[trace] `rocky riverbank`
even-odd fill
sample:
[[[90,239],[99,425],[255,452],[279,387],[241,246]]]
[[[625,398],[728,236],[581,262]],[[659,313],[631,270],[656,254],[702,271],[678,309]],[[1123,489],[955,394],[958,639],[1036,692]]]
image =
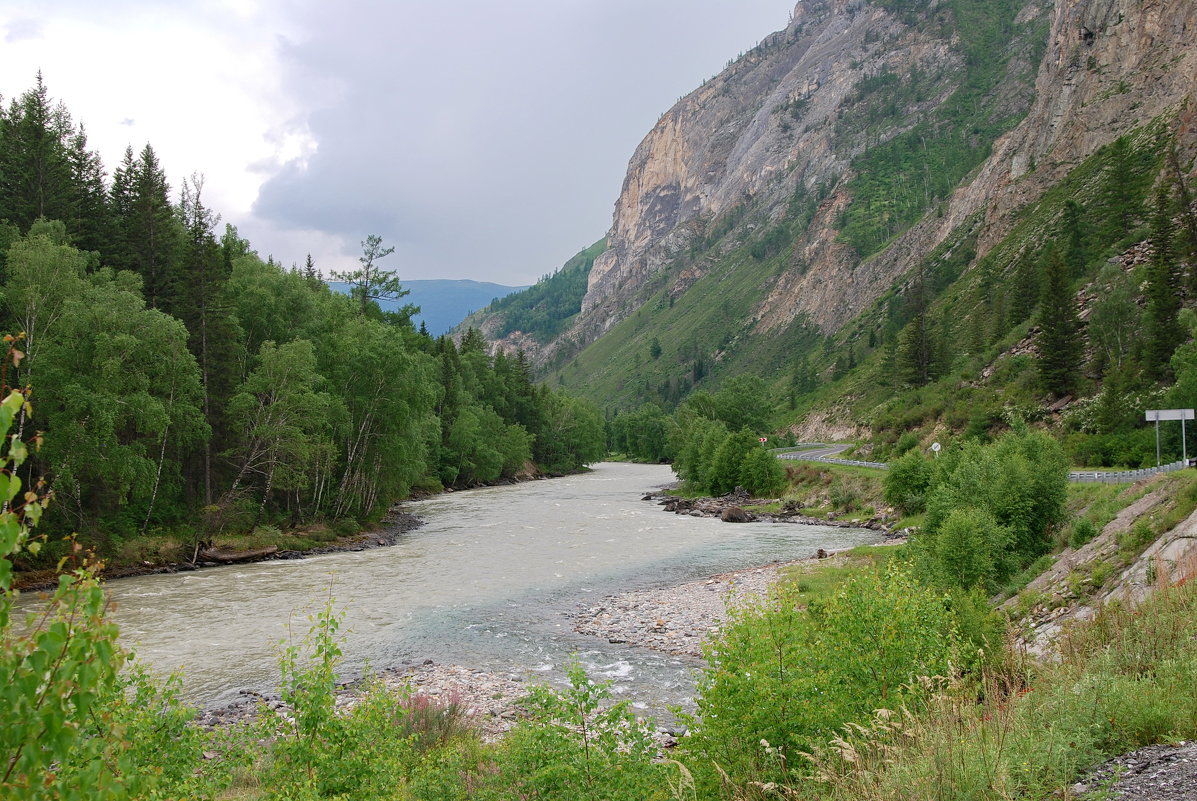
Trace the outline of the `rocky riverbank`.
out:
[[[413,696],[421,696],[438,705],[456,705],[469,723],[477,728],[486,742],[494,741],[512,728],[524,713],[519,701],[527,694],[527,686],[518,676],[501,675],[454,665],[438,665],[429,660],[421,664],[388,669],[377,676],[388,690],[399,692],[409,691]],[[258,716],[263,708],[287,715],[290,711],[278,695],[265,695],[243,689],[241,700],[224,707],[200,711],[195,723],[202,726],[223,726],[251,721]],[[349,708],[360,699],[364,686],[362,679],[346,681],[339,686],[336,704],[340,708]]]
[[[884,515],[859,518],[812,517],[802,513],[802,508],[792,501],[781,504],[779,499],[754,498],[738,486],[735,491],[724,496],[712,498],[681,498],[661,492],[655,492],[644,496],[643,500],[657,502],[666,512],[697,517],[715,518],[732,523],[765,522],[816,525],[851,528],[863,528],[890,533],[889,518]],[[765,507],[773,504],[780,504],[777,512],[753,511],[750,507]]]
[[[163,563],[144,562],[138,563],[108,562],[100,574],[103,579],[110,580],[137,576],[184,573],[203,568],[237,565],[258,561],[302,559],[308,556],[338,552],[365,550],[393,545],[405,534],[423,525],[423,520],[400,507],[395,507],[381,522],[371,528],[341,537],[331,543],[308,549],[251,548],[240,552],[221,550],[213,555],[199,550],[194,560],[185,560]],[[14,582],[16,589],[23,591],[47,590],[57,586],[58,578],[55,569],[19,571]]]
[[[731,606],[765,597],[771,584],[777,580],[782,569],[795,565],[840,564],[844,558],[821,550],[811,558],[719,574],[683,584],[659,589],[630,591],[605,598],[598,604],[585,607],[571,615],[576,632],[605,638],[611,643],[625,643],[677,655],[702,656],[702,644],[708,635],[718,630]]]

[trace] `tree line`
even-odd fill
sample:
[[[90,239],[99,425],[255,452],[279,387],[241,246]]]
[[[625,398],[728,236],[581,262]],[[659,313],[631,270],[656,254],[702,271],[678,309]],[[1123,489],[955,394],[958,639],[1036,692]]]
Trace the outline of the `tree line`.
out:
[[[203,178],[185,179],[175,195],[152,147],[127,151],[110,176],[63,104],[53,102],[39,74],[36,85],[0,110],[0,327],[22,335],[6,384],[29,387],[36,416],[20,424],[42,432],[42,447],[23,469],[51,480],[55,496],[46,525],[61,532],[76,531],[90,544],[105,546],[152,531],[182,529],[198,541],[260,525],[297,526],[321,520],[369,520],[415,489],[459,487],[513,476],[535,464],[550,474],[575,470],[604,454],[603,418],[591,405],[535,384],[523,355],[490,354],[476,331],[458,343],[413,330],[410,308],[383,313],[376,300],[405,294],[393,274],[377,263],[390,252],[375,235],[364,240],[360,267],[338,275],[353,287],[350,297],[330,291],[311,261],[290,269],[261,256],[203,201]]]
[[[780,493],[786,485],[785,469],[759,436],[769,430],[773,406],[765,381],[756,376],[742,375],[729,378],[715,394],[704,390],[692,393],[671,415],[655,404],[647,402],[634,411],[621,411],[607,422],[608,447],[611,452],[647,462],[671,461],[675,471],[689,492],[716,495],[728,494],[738,486],[757,496],[771,496]]]

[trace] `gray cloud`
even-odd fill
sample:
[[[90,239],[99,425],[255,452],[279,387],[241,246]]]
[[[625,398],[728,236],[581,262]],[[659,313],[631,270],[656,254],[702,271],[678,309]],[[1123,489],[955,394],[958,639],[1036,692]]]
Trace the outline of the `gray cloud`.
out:
[[[436,4],[412,1],[386,4],[349,0],[336,4],[317,3],[297,12],[306,39],[282,42],[285,90],[306,112],[292,124],[308,129],[318,148],[305,164],[284,167],[264,183],[253,211],[268,226],[336,234],[353,244],[376,232],[397,248],[392,261],[405,278],[464,277],[518,284],[532,281],[605,233],[629,157],[661,112],[736,55],[785,23],[791,0],[613,0],[586,2],[515,0],[500,5],[474,0]],[[278,254],[286,261],[302,261],[302,254]]]

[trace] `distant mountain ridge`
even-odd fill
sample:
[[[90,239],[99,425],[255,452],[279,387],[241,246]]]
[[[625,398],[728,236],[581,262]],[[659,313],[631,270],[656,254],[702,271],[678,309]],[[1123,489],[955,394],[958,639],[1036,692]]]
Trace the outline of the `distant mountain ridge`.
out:
[[[439,336],[448,332],[472,313],[487,306],[494,300],[528,288],[524,286],[510,286],[467,279],[419,279],[402,281],[402,286],[411,293],[397,302],[385,302],[380,305],[386,310],[393,311],[408,303],[420,307],[420,313],[412,318],[417,327],[423,322],[432,336]],[[333,281],[328,283],[333,290],[348,294],[348,284]]]

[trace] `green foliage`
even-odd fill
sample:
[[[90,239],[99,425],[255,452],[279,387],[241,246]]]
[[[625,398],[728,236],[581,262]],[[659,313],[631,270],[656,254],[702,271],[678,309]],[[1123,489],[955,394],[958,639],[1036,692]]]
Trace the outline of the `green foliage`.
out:
[[[1094,621],[1071,628],[1061,639],[1061,661],[1040,664],[1029,671],[1012,654],[978,680],[941,683],[927,702],[912,706],[900,722],[886,715],[847,731],[815,753],[811,770],[815,785],[807,784],[801,790],[839,801],[940,798],[991,801],[1013,798],[1068,797],[1081,773],[1109,758],[1149,744],[1190,739],[1197,733],[1197,710],[1188,688],[1197,676],[1197,655],[1191,625],[1197,601],[1197,588],[1192,584],[1164,590],[1135,610],[1116,604],[1105,606]]]
[[[610,704],[610,683],[593,683],[576,661],[566,667],[570,687],[558,692],[543,686],[534,687],[524,703],[532,716],[508,734],[497,755],[497,770],[475,797],[486,799],[526,798],[533,799],[577,799],[581,801],[620,798],[667,799],[667,776],[673,768],[654,762],[655,749],[648,726],[630,713],[627,700]]]
[[[1049,392],[1061,396],[1074,391],[1080,370],[1084,344],[1081,335],[1075,300],[1071,287],[1068,266],[1058,249],[1050,247],[1044,257],[1045,278],[1039,316],[1040,333],[1037,342],[1040,354],[1039,369],[1042,383]]]
[[[902,568],[892,567],[885,572],[869,571],[847,580],[828,600],[800,609],[789,591],[782,591],[765,604],[738,607],[720,631],[708,655],[711,665],[702,678],[693,732],[680,747],[707,793],[719,785],[716,771],[725,772],[733,783],[793,781],[803,770],[800,753],[823,741],[847,721],[864,721],[877,707],[896,709],[918,690],[917,677],[949,673],[957,648],[952,615],[940,597],[922,587]]]
[[[1009,530],[999,525],[991,513],[983,509],[966,507],[952,509],[936,527],[933,535],[920,538],[914,550],[921,575],[937,586],[968,589],[993,583],[1009,573],[1011,568],[999,565],[1009,554],[1011,536]]]
[[[938,458],[926,496],[927,514],[923,531],[912,544],[922,576],[937,584],[968,589],[980,583],[993,591],[1011,575],[1050,549],[1054,530],[1064,521],[1068,463],[1059,444],[1045,433],[1024,430],[1011,433],[986,446],[972,440]]]
[[[1069,540],[1069,546],[1075,549],[1083,546],[1094,538],[1098,532],[1097,528],[1094,523],[1086,518],[1082,518],[1073,524]]]
[[[345,411],[340,399],[319,390],[321,383],[313,344],[301,338],[277,347],[273,341],[264,342],[258,354],[258,364],[228,403],[228,413],[246,427],[238,447],[232,455],[241,466],[230,492],[235,495],[240,485],[253,479],[261,482],[263,508],[276,489],[290,491],[305,488],[310,480],[310,466],[332,449],[331,430],[334,423],[343,420]]]
[[[1175,349],[1184,339],[1184,331],[1178,320],[1184,277],[1174,257],[1173,242],[1175,236],[1173,222],[1174,207],[1166,184],[1162,184],[1157,191],[1152,233],[1153,256],[1147,272],[1147,299],[1145,367],[1148,375],[1158,380],[1170,378],[1170,360]]]
[[[515,331],[521,331],[541,342],[547,342],[566,328],[567,322],[580,311],[590,271],[596,258],[606,250],[605,237],[574,256],[559,271],[544,277],[529,289],[495,300],[489,307],[491,311],[501,315],[502,325],[494,336],[501,338]]]
[[[0,796],[8,799],[50,799],[211,798],[225,782],[228,768],[238,763],[235,742],[221,744],[228,758],[222,765],[199,771],[204,749],[215,747],[210,736],[188,724],[194,713],[179,703],[177,679],[158,686],[118,647],[116,627],[105,618],[109,602],[95,575],[96,564],[84,561],[61,573],[51,597],[19,619],[14,619],[13,561],[37,554],[44,541],[31,536],[31,528],[40,521],[49,499],[41,482],[25,487],[18,473],[31,454],[24,442],[10,431],[17,419],[32,416],[32,409],[21,392],[12,392],[0,405],[0,649]]]
[[[353,284],[353,298],[332,294],[312,263],[289,271],[259,257],[231,225],[218,235],[218,216],[203,200],[203,180],[184,181],[176,203],[153,147],[127,151],[106,189],[101,165],[61,105],[52,103],[39,76],[37,86],[0,114],[0,280],[0,315],[12,330],[25,332],[24,359],[12,377],[41,396],[45,447],[34,459],[34,471],[52,476],[60,502],[49,509],[49,527],[78,531],[82,542],[108,556],[138,552],[139,562],[181,558],[122,545],[181,525],[202,533],[193,539],[236,538],[265,524],[280,529],[337,519],[370,520],[416,486],[467,485],[514,476],[536,461],[555,473],[575,470],[603,455],[602,424],[594,410],[535,388],[526,359],[487,353],[477,334],[463,338],[461,355],[451,341],[436,342],[412,330],[403,313],[382,315],[375,300],[401,297],[405,291],[381,263],[392,250],[373,234],[364,240],[360,269],[341,277]],[[56,543],[39,557],[47,568],[62,548]]]
[[[780,460],[762,445],[750,450],[744,457],[741,463],[738,483],[752,495],[760,497],[776,497],[786,487],[786,472]]]
[[[676,429],[673,446],[675,453],[674,470],[693,492],[706,492],[709,486],[709,475],[715,451],[729,433],[724,423],[682,409],[678,415],[679,424]]]
[[[601,414],[593,404],[559,392],[545,392],[544,423],[537,441],[537,457],[545,471],[561,473],[575,471],[590,463],[599,460],[606,452],[606,438]]]
[[[268,743],[268,758],[261,761],[263,797],[273,799],[436,799],[465,797],[466,772],[477,770],[481,752],[476,737],[465,724],[461,707],[452,703],[443,706],[430,703],[427,698],[389,689],[378,682],[368,683],[352,707],[337,709],[336,668],[341,659],[339,616],[334,612],[331,598],[311,620],[311,628],[300,643],[285,646],[280,656],[283,701],[291,708],[287,717],[263,711],[258,727],[262,742]]]
[[[350,295],[358,304],[363,316],[371,311],[371,304],[381,301],[396,301],[409,294],[408,290],[403,289],[396,274],[384,270],[377,262],[394,252],[394,247],[382,247],[382,237],[371,234],[362,242],[363,254],[359,259],[361,268],[351,271],[335,271],[331,274],[335,280],[342,281],[350,286]],[[406,325],[410,325],[410,317],[419,312],[418,308],[408,304],[402,308],[400,313]]]
[[[740,480],[742,466],[750,453],[760,448],[757,438],[745,427],[739,431],[727,434],[714,451],[706,472],[708,491],[714,495],[722,495],[733,492]]]
[[[665,462],[673,456],[672,441],[676,439],[677,424],[674,418],[666,414],[657,404],[645,403],[635,412],[622,411],[609,423],[608,450],[614,453],[621,453],[636,459],[651,462]]]
[[[916,450],[908,450],[905,455],[889,465],[885,480],[884,498],[886,503],[895,507],[907,515],[919,514],[925,510],[925,496],[931,481],[933,471],[931,462]]]

